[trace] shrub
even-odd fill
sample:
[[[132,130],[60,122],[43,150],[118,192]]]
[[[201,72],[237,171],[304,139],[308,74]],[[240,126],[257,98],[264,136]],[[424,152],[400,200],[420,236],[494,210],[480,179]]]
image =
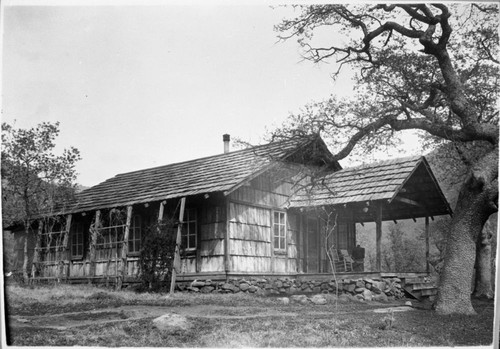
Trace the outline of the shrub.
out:
[[[175,224],[173,220],[164,220],[149,227],[142,243],[142,247],[140,253],[139,264],[141,284],[139,291],[151,291],[158,292],[170,285],[175,252],[176,236]]]

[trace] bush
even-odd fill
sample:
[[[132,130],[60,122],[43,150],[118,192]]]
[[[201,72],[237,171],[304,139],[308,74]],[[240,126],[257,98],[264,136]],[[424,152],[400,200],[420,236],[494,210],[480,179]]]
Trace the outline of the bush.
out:
[[[142,247],[140,253],[139,264],[141,284],[139,291],[150,291],[159,292],[170,285],[175,252],[176,236],[175,223],[171,220],[164,220],[157,224],[150,226],[142,242]]]

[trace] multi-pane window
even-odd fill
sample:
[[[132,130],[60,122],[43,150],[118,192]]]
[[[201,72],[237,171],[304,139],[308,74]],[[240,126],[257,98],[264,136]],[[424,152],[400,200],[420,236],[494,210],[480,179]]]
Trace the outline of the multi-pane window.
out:
[[[142,223],[141,216],[135,214],[132,218],[129,232],[128,245],[128,252],[131,254],[136,254],[140,252],[141,245],[141,241]]]
[[[97,235],[96,252],[96,256],[97,260],[108,260],[112,259],[117,258],[121,255],[121,248],[123,237],[124,225],[120,226],[116,226],[100,228]]]
[[[80,259],[83,258],[84,246],[84,224],[80,222],[79,222],[75,224],[75,226],[71,240],[71,244],[72,258],[76,259]]]
[[[182,247],[186,250],[192,250],[196,249],[197,241],[197,222],[196,209],[186,209],[184,213],[183,225],[182,226],[182,233],[181,235],[182,239],[181,243]]]
[[[58,249],[62,246],[62,242],[64,237],[64,226],[59,222],[49,222],[48,225],[44,229],[41,236],[41,260],[49,262],[57,261]]]
[[[273,229],[274,235],[274,250],[286,250],[286,220],[285,213],[283,212],[274,211]]]

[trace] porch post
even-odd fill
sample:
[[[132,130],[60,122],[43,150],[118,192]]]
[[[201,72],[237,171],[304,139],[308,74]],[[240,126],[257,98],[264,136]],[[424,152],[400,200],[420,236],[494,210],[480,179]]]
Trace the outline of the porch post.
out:
[[[177,231],[175,251],[174,260],[172,270],[171,285],[170,290],[170,294],[173,294],[175,288],[177,268],[180,269],[180,251],[179,247],[181,243],[181,237],[182,227],[184,216],[185,203],[186,199],[184,196],[181,201],[179,216],[179,222]]]
[[[164,211],[164,207],[166,203],[166,201],[163,201],[161,202],[160,203],[159,211],[158,216],[158,222],[162,221],[163,219]]]
[[[123,236],[122,246],[121,253],[121,266],[120,275],[117,281],[117,285],[116,286],[118,290],[120,290],[124,281],[125,277],[127,273],[127,265],[128,243],[132,214],[132,210],[133,210],[132,206],[127,206],[127,213],[125,230]],[[114,262],[118,264],[118,261]]]
[[[429,229],[429,216],[426,216],[425,219],[425,231],[426,251],[426,271],[428,275],[430,272],[430,267],[429,258],[430,254]]]
[[[69,275],[70,264],[69,241],[72,218],[72,214],[68,214],[66,217],[66,223],[65,225],[62,250],[64,258],[63,257],[61,262],[60,260],[61,265],[61,269],[59,272],[58,279],[59,279],[64,275],[66,275],[66,279]],[[65,274],[64,269],[64,268],[66,264],[68,269]],[[62,248],[60,247],[58,246],[58,248]]]
[[[303,222],[303,226],[304,232],[303,237],[304,241],[304,272],[307,273],[309,272],[308,263],[308,221],[307,217],[304,217]]]
[[[270,213],[270,218],[271,236],[271,244],[270,255],[271,261],[270,265],[271,273],[274,273],[275,271],[275,263],[274,244],[274,233],[273,229],[274,225],[274,215],[272,210],[268,210]]]
[[[298,215],[298,224],[297,241],[298,239],[297,248],[297,258],[298,256],[297,266],[298,272],[304,272],[303,257],[303,231],[302,224],[303,222],[302,215],[299,210]]]
[[[91,225],[90,230],[91,237],[90,250],[90,271],[89,273],[92,278],[96,275],[96,246],[97,242],[98,228],[100,224],[100,217],[101,211],[97,210],[95,214],[95,220],[93,225]]]
[[[379,273],[381,270],[381,249],[382,227],[382,205],[383,204],[379,203],[376,206],[376,268]]]
[[[32,263],[32,270],[31,272],[33,280],[36,276],[36,273],[40,259],[41,240],[41,236],[43,231],[43,220],[39,220],[38,227],[38,231],[36,237],[36,244],[34,250],[34,255]]]
[[[318,253],[318,272],[321,273],[323,272],[322,267],[322,249],[323,251],[321,244],[322,240],[321,238],[320,223],[320,219],[317,219],[316,224],[317,239]]]

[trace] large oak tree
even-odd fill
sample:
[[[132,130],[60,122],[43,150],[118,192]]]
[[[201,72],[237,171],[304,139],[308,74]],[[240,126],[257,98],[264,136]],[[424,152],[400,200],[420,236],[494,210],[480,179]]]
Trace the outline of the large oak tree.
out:
[[[334,160],[340,160],[360,149],[364,151],[397,145],[398,130],[420,130],[424,144],[433,145],[451,141],[459,152],[462,148],[481,147],[482,153],[471,164],[463,182],[454,212],[435,309],[440,313],[475,314],[470,299],[470,288],[475,260],[477,243],[484,225],[490,215],[498,210],[498,112],[497,108],[498,74],[498,6],[494,4],[431,4],[349,5],[334,4],[295,7],[297,13],[275,26],[282,40],[296,38],[303,49],[304,58],[316,63],[325,62],[334,63],[338,70],[332,77],[337,78],[342,70],[348,69],[354,72],[355,96],[349,99],[332,98],[307,106],[302,114],[291,117],[286,125],[288,134],[322,133],[336,150]]]

